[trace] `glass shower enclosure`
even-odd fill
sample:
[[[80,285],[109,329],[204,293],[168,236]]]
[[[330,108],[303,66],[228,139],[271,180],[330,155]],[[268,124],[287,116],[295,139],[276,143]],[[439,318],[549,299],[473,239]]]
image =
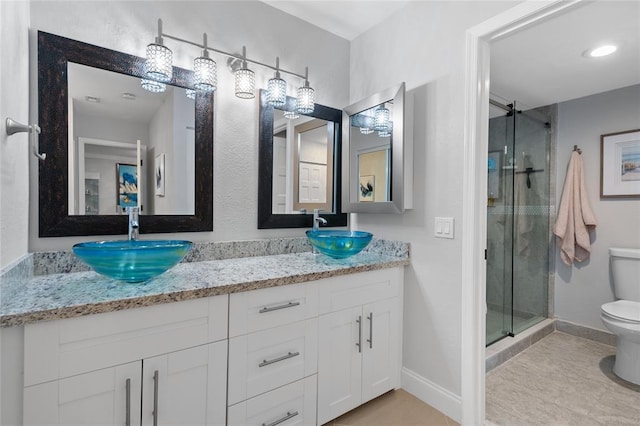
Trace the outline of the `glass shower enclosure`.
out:
[[[518,111],[514,103],[507,106],[492,101],[492,113],[497,105],[503,111],[489,121],[489,146],[488,167],[486,297],[487,305],[486,328],[486,341],[489,345],[507,336],[513,336],[547,318],[548,310],[550,189],[550,151],[551,139],[550,120],[545,109],[524,111]]]

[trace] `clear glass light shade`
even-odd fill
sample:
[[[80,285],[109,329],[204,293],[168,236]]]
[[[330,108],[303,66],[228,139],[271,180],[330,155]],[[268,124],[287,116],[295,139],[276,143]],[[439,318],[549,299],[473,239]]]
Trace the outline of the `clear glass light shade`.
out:
[[[144,79],[141,79],[141,87],[146,90],[155,93],[161,93],[166,91],[166,84],[158,81],[146,79],[142,78]]]
[[[161,44],[152,43],[147,46],[146,55],[145,72],[149,79],[156,80],[162,82],[169,82],[172,77],[172,51]]]
[[[393,127],[393,123],[392,121],[388,121],[388,124],[386,129],[378,131],[378,136],[382,138],[391,137],[392,135]]]
[[[313,112],[315,107],[314,98],[315,97],[313,88],[309,87],[308,82],[305,86],[298,88],[297,92],[296,109],[298,113],[303,114],[309,114]]]
[[[196,94],[196,90],[192,89],[185,89],[185,91],[187,98],[194,100],[195,100]]]
[[[277,107],[281,107],[285,105],[286,101],[286,81],[280,78],[275,78],[269,79],[267,90],[268,103],[272,106]]]
[[[374,129],[378,131],[385,131],[389,129],[390,113],[389,109],[382,106],[376,110],[374,120]]]
[[[284,117],[288,119],[296,119],[300,117],[300,116],[295,110],[293,111],[285,111],[284,113]]]
[[[255,76],[254,72],[250,70],[245,67],[239,69],[234,72],[235,80],[235,93],[237,97],[245,99],[250,99],[255,97]]]
[[[364,135],[367,135],[373,133],[374,131],[373,129],[365,127],[360,127],[360,133]]]
[[[216,62],[205,56],[194,59],[194,86],[199,90],[210,92],[216,90],[217,78]]]

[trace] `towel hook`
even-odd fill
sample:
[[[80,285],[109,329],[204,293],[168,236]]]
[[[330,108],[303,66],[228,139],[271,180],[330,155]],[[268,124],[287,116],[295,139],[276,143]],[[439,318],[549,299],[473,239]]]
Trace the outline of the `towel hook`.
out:
[[[12,135],[16,133],[25,132],[31,134],[31,141],[32,145],[33,153],[36,157],[43,161],[46,159],[46,153],[39,153],[38,144],[38,136],[41,132],[41,128],[37,124],[27,125],[18,122],[10,118],[6,118],[6,131],[7,135]]]
[[[579,149],[577,145],[574,145],[573,151],[578,152],[578,154],[582,154],[582,152],[580,148]]]

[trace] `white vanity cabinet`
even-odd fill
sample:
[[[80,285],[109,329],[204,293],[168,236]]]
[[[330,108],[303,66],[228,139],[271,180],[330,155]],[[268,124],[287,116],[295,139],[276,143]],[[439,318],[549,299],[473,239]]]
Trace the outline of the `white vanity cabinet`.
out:
[[[122,311],[25,325],[24,334],[25,359],[23,412],[25,425],[53,424],[64,425],[153,425],[226,424],[227,328],[228,296],[224,295]]]
[[[228,418],[228,425],[312,425],[316,424],[316,411],[318,335],[318,285],[322,280],[303,283],[233,294],[230,296]]]
[[[333,282],[329,285],[320,287],[319,345],[318,368],[318,424],[323,424],[384,393],[400,386],[401,352],[401,311],[403,272],[402,268],[394,268],[345,277],[339,282]]]

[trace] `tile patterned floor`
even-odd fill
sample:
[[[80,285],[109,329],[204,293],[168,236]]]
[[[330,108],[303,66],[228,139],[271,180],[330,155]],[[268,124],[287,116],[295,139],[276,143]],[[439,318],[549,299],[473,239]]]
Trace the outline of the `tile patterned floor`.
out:
[[[326,424],[325,426],[450,426],[459,425],[456,422],[402,389],[385,394],[357,408]]]
[[[621,380],[613,374],[612,369],[615,358],[615,348],[589,340],[558,332],[554,332],[507,362],[488,373],[486,380],[486,415],[488,420],[497,425],[519,426],[536,425],[552,426],[559,425],[570,425],[589,426],[640,425],[640,387]]]

